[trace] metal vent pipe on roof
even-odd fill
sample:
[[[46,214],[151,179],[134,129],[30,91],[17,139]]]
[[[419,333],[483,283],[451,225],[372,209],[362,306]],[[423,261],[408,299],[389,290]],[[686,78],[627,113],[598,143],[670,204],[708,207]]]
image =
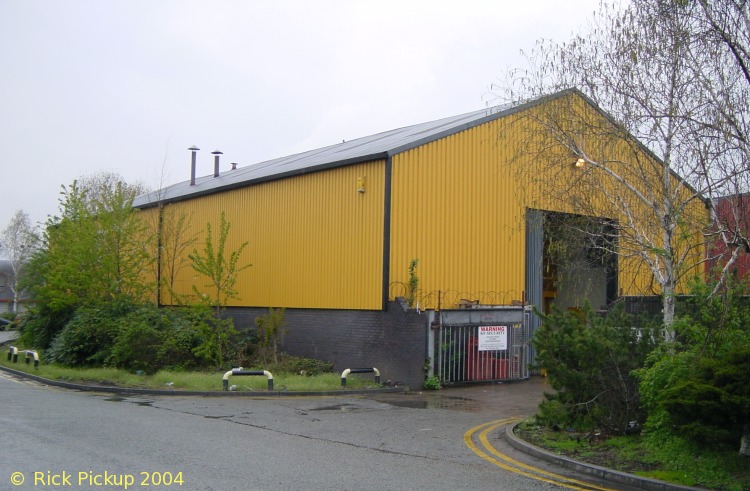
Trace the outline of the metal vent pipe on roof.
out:
[[[192,154],[191,159],[191,169],[190,186],[195,186],[196,168],[196,152],[200,150],[196,145],[191,146],[187,149],[190,150]]]
[[[217,149],[212,152],[212,155],[214,155],[214,177],[218,177],[220,172],[219,171],[219,156],[223,154],[223,152],[222,152]]]

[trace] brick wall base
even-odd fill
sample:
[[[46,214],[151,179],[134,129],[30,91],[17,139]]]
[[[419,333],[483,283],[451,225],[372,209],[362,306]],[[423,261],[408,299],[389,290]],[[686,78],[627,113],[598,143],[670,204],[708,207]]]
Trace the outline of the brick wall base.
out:
[[[282,350],[291,355],[309,357],[333,362],[335,371],[340,372],[348,368],[377,368],[380,372],[382,382],[390,381],[407,385],[413,389],[420,389],[424,380],[424,363],[427,356],[427,316],[407,308],[401,301],[389,302],[386,311],[331,310],[307,309],[286,309],[285,317],[287,332],[283,339]],[[227,312],[234,320],[237,330],[255,327],[254,319],[267,313],[268,308],[229,308]]]

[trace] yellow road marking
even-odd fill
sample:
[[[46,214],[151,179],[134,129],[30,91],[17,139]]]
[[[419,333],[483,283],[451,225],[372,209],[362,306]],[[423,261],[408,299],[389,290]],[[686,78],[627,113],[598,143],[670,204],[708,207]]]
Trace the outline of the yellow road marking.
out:
[[[518,461],[498,451],[489,441],[487,435],[499,427],[514,423],[521,418],[511,417],[476,426],[467,431],[464,435],[464,442],[474,453],[490,463],[508,471],[541,481],[566,488],[587,491],[593,490],[604,491],[615,491],[610,488],[602,487],[540,469]],[[478,439],[484,450],[480,449],[478,445],[474,443],[474,436],[479,432]]]

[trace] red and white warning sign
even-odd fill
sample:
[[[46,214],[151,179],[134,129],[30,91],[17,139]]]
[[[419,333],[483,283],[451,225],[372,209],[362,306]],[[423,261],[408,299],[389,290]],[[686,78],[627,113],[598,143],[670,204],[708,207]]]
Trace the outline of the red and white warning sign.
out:
[[[507,350],[507,336],[508,326],[479,326],[478,345],[478,350],[482,351]]]

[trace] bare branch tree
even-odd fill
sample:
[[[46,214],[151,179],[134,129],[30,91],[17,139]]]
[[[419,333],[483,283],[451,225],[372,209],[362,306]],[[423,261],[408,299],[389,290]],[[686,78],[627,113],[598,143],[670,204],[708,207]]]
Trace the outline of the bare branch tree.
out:
[[[703,232],[705,241],[714,236],[723,237],[726,244],[737,242],[737,236],[747,237],[744,231],[727,227],[710,228],[705,206],[712,211],[716,197],[748,189],[747,127],[747,49],[748,27],[747,2],[729,0],[689,2],[665,0],[634,0],[626,5],[603,2],[585,32],[561,45],[542,40],[528,56],[529,68],[513,70],[505,83],[495,88],[497,97],[517,103],[566,88],[579,87],[580,97],[561,98],[532,112],[520,127],[527,134],[517,152],[531,153],[546,166],[542,175],[530,176],[540,184],[534,189],[568,203],[578,214],[595,216],[605,210],[616,227],[616,254],[633,269],[643,264],[652,273],[654,291],[662,295],[664,320],[668,332],[674,318],[675,294],[682,280],[699,272],[705,258],[695,230]],[[558,175],[577,160],[577,175],[562,187]],[[611,119],[594,114],[580,101],[586,98],[605,108]],[[530,146],[531,141],[542,138],[542,145]]]
[[[187,253],[192,250],[197,239],[197,232],[190,232],[190,224],[192,216],[175,208],[166,206],[160,210],[161,215],[160,240],[160,252],[161,268],[160,273],[162,286],[166,287],[170,297],[168,302],[173,305],[176,301],[175,294],[175,285],[180,272],[190,266],[191,262]]]
[[[22,277],[24,265],[32,255],[38,246],[38,234],[36,228],[32,225],[28,214],[21,210],[17,210],[9,223],[0,236],[0,252],[10,260],[12,276],[8,285],[13,295],[13,301],[12,312],[18,312],[18,304],[24,293],[23,283],[19,281]]]

